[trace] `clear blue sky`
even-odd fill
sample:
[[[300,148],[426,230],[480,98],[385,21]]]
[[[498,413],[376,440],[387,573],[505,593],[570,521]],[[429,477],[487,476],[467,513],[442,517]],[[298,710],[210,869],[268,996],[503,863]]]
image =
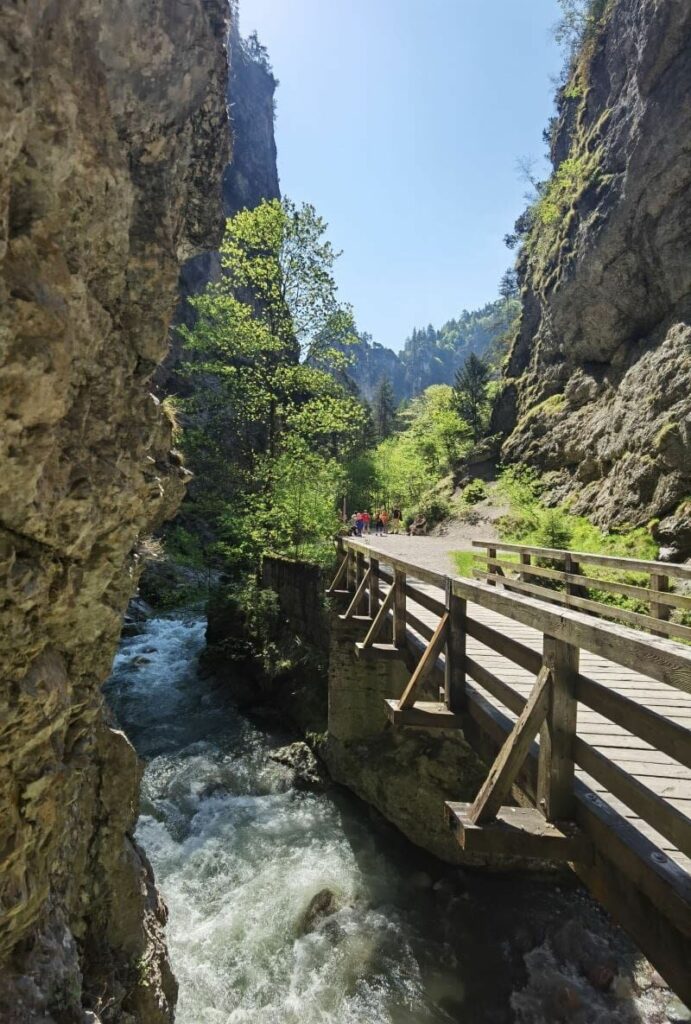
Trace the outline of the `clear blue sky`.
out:
[[[465,308],[473,309],[496,297],[499,278],[514,258],[501,241],[524,206],[525,184],[517,180],[516,159],[528,154],[540,159],[539,170],[544,171],[542,132],[553,110],[550,77],[558,72],[562,59],[550,31],[559,14],[556,0],[324,0],[241,0],[241,28],[244,35],[255,29],[267,47],[280,84],[277,95],[277,143],[282,191],[296,201],[310,200],[329,223],[329,237],[343,253],[336,270],[341,298],[353,304],[359,328],[383,344],[398,349],[414,326],[439,325]]]

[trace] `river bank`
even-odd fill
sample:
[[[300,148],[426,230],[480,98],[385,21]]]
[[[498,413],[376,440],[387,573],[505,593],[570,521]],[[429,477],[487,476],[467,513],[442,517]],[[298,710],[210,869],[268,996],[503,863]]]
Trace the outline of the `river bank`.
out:
[[[205,623],[198,615],[180,615],[149,619],[140,635],[123,640],[107,690],[109,703],[146,764],[137,837],[147,851],[169,911],[168,936],[172,961],[180,986],[178,1024],[313,1024],[422,1024],[436,1021],[469,1024],[538,1024],[557,1021],[661,1024],[684,1019],[664,1012],[670,995],[658,987],[623,935],[611,927],[605,915],[579,888],[511,875],[500,878],[454,869],[415,849],[367,807],[336,786],[320,793],[296,790],[290,770],[270,757],[294,735],[276,727],[260,728],[237,712],[230,687],[198,672],[198,658],[204,644]],[[304,916],[315,896],[326,890],[334,897],[306,931]]]

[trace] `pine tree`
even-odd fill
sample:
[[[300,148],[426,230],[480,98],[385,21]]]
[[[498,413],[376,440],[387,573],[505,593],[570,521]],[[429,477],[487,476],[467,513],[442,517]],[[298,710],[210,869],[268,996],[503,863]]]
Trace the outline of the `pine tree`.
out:
[[[394,391],[390,380],[386,377],[381,380],[372,400],[372,414],[377,438],[382,440],[390,436],[393,431],[395,420],[396,404]]]
[[[460,415],[469,425],[474,440],[478,441],[484,432],[486,424],[488,407],[487,385],[490,377],[490,368],[485,360],[472,353],[465,361],[462,367],[457,370],[454,382],[454,393],[457,409]]]

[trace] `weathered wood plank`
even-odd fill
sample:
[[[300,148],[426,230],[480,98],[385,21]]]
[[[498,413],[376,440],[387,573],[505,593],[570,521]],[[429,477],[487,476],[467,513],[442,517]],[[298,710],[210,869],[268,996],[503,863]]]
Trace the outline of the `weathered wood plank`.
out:
[[[332,582],[326,591],[327,595],[331,595],[338,587],[341,582],[346,576],[349,557],[347,552],[340,564],[337,572]]]
[[[441,618],[427,648],[423,654],[402,695],[399,702],[399,708],[403,710],[411,707],[414,702],[414,695],[418,686],[424,680],[435,663],[442,647],[445,642],[448,625],[448,616],[446,612]]]
[[[445,700],[451,712],[459,712],[466,706],[465,689],[466,657],[466,601],[454,595],[449,580],[447,584],[446,602],[448,617],[448,626],[446,636],[445,679]]]
[[[554,862],[591,862],[593,858],[592,846],[579,829],[566,823],[558,826],[545,820],[544,816],[535,809],[519,807],[502,807],[493,821],[479,825],[472,820],[472,806],[466,803],[446,802],[445,809],[447,820],[457,835],[460,845],[466,852],[495,857],[515,856],[525,858],[533,858]]]
[[[577,721],[576,684],[579,662],[579,649],[549,636],[544,636],[543,664],[549,670],[552,680],[547,716],[541,732],[538,774],[538,805],[549,821],[570,819],[573,814],[574,798],[573,787],[574,771],[573,746]]]
[[[467,634],[494,651],[535,675],[539,672],[542,661],[540,653],[531,649],[525,645],[469,615],[466,624]]]
[[[547,713],[551,680],[551,673],[547,667],[543,667],[538,675],[531,695],[493,765],[472,806],[470,819],[476,824],[481,824],[494,818],[499,807],[504,803],[518,770],[523,762]]]
[[[466,656],[466,671],[469,676],[518,716],[526,705],[526,699],[515,690],[473,658]]]
[[[392,644],[384,643],[373,643],[366,647],[360,642],[355,642],[356,655],[360,658],[371,660],[402,660],[404,657],[404,651]]]
[[[406,709],[401,709],[397,700],[385,699],[388,718],[393,724],[419,728],[434,729],[462,729],[462,719],[460,715],[454,713],[442,702],[417,701],[410,707]]]
[[[344,621],[351,620],[357,613],[367,590],[370,577],[371,570],[367,569],[365,573],[363,574],[350,604],[342,617]]]
[[[395,568],[393,586],[394,597],[393,612],[393,630],[394,634],[393,639],[394,645],[402,649],[405,647],[406,639],[406,595],[405,591],[406,583],[406,574],[401,570]]]
[[[371,647],[376,639],[379,635],[387,618],[394,601],[394,592],[393,588],[387,592],[367,634],[364,639],[362,645],[366,649]]]
[[[574,742],[575,759],[580,767],[605,787],[607,791],[619,799],[638,816],[652,826],[660,835],[665,836],[678,850],[691,857],[691,820],[633,776],[579,737]]]
[[[369,610],[369,616],[373,619],[375,618],[379,607],[379,560],[371,556],[370,563]]]
[[[436,615],[441,616],[445,610],[445,605],[443,600],[437,599],[409,582],[406,583],[406,594],[409,599]]]
[[[527,575],[592,589],[596,589],[631,597],[647,603],[656,601],[663,605],[685,609],[691,609],[691,597],[667,591],[662,591],[617,581],[606,580],[576,572],[568,572],[521,562],[513,562],[499,559],[483,560],[490,568],[497,567],[518,573],[521,580]],[[520,559],[531,557],[522,555]],[[655,614],[651,609],[651,615]]]
[[[645,560],[616,556],[604,555],[560,549],[543,548],[534,546],[499,542],[495,540],[472,540],[473,547],[505,551],[522,552],[545,557],[563,560],[567,554],[580,563],[603,565],[628,571],[639,572],[657,572],[681,579],[691,579],[691,567],[652,560]]]
[[[614,623],[605,623],[578,612],[563,609],[555,610],[541,602],[457,577],[453,582],[454,592],[472,602],[582,648],[594,654],[691,693],[691,650],[680,644],[629,629]]]
[[[579,701],[646,741],[659,750],[664,752],[687,767],[691,769],[691,731],[644,706],[584,676],[579,676],[576,682],[576,692]]]

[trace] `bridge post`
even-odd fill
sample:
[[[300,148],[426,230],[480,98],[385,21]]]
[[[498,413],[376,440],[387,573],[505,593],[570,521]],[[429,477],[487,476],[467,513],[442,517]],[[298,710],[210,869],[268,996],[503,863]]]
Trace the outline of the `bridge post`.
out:
[[[348,559],[346,581],[347,579],[346,586],[348,591],[353,591],[356,589],[355,578],[355,555],[352,548],[348,546]]]
[[[445,666],[445,704],[453,713],[458,713],[465,709],[467,701],[466,694],[465,666],[466,648],[466,600],[456,596],[453,592],[451,579],[446,580],[446,608],[448,615],[448,623]]]
[[[370,556],[370,567],[371,571],[369,593],[369,614],[373,621],[376,616],[379,606],[379,587],[380,583],[379,572],[379,560]]]
[[[669,577],[662,574],[651,573],[650,578],[650,589],[662,593],[668,592],[669,587]],[[651,600],[650,603],[650,615],[661,620],[667,620],[670,616],[670,606]],[[665,636],[668,634],[654,630],[652,635]]]
[[[405,591],[406,583],[406,573],[394,567],[394,580],[393,584],[394,590],[393,623],[393,640],[394,646],[400,650],[404,650],[406,646],[406,595]]]
[[[548,821],[567,820],[573,818],[575,805],[573,748],[577,722],[577,709],[576,686],[579,667],[579,648],[545,634],[543,644],[543,667],[549,669],[551,676],[549,705],[545,723],[541,730],[538,769],[538,804]]]
[[[363,552],[357,551],[356,556],[355,579],[355,587],[356,591],[360,587],[366,571],[365,556]],[[355,609],[355,615],[362,614],[363,610],[364,598]]]

